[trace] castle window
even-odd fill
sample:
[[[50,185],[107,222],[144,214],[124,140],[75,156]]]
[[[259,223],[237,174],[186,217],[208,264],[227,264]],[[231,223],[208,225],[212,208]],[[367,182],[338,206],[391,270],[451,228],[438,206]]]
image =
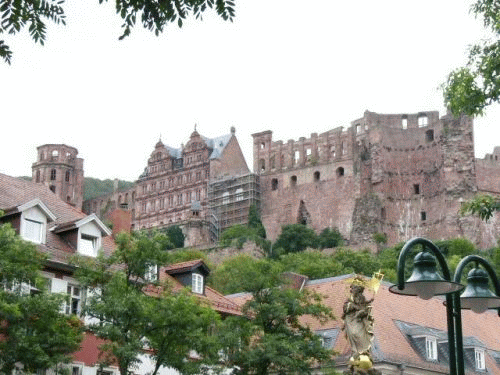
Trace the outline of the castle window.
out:
[[[360,134],[361,130],[361,126],[360,124],[356,124],[355,126],[355,130],[356,134]]]
[[[426,356],[427,360],[437,361],[438,359],[437,345],[437,341],[435,337],[426,337]]]
[[[228,193],[227,191],[223,193],[222,198],[223,202],[221,203],[225,204],[229,204],[230,201],[229,192]]]
[[[291,186],[296,186],[297,182],[297,177],[298,176],[295,175],[291,176],[290,181]]]
[[[428,117],[425,115],[419,115],[418,118],[418,126],[419,128],[424,127],[428,125]]]
[[[40,172],[41,171],[37,170],[35,175],[36,177],[35,176],[35,180],[38,184],[40,181]]]
[[[343,167],[338,167],[336,171],[336,173],[337,177],[341,177],[344,176],[345,172]]]
[[[341,145],[341,151],[342,155],[345,155],[347,152],[346,144],[344,140]]]
[[[403,129],[407,129],[408,125],[408,120],[406,116],[403,116],[402,121],[402,127]]]
[[[70,181],[70,171],[66,171],[65,176],[65,181],[68,182]]]
[[[421,211],[420,214],[421,221],[426,221],[427,217],[426,213],[425,211]]]
[[[300,158],[300,153],[299,151],[295,151],[294,154],[294,164],[297,164]]]
[[[428,142],[430,142],[434,140],[434,130],[430,129],[425,132],[425,140]]]
[[[259,162],[260,166],[259,167],[260,171],[263,172],[265,171],[265,161],[264,159],[260,159]]]
[[[54,193],[56,193],[56,187],[53,185],[52,185],[48,188]]]
[[[277,190],[278,188],[278,180],[277,178],[273,178],[271,181],[271,189],[273,190]]]
[[[55,179],[56,181],[56,177],[57,173],[56,169],[52,169],[51,172],[50,176],[50,180],[54,181]]]
[[[315,171],[314,174],[314,181],[320,181],[320,173],[319,171]]]
[[[309,148],[307,148],[306,151],[306,157],[307,161],[310,161],[311,159],[312,154],[312,150]]]
[[[58,158],[59,154],[59,153],[57,150],[53,150],[51,155],[53,159],[54,158]]]
[[[415,195],[419,195],[420,193],[420,185],[418,184],[414,184],[413,187],[413,191]]]
[[[265,147],[265,142],[261,142],[260,145],[260,149],[264,149]]]
[[[381,211],[381,219],[384,220],[386,219],[386,211],[385,207],[382,207],[380,213]]]
[[[336,157],[336,150],[334,145],[330,147],[330,152],[332,156],[332,157]]]

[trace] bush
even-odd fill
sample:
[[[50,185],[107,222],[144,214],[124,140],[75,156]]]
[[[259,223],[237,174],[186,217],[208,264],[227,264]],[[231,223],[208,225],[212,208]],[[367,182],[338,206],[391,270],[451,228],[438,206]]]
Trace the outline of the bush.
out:
[[[302,224],[290,224],[282,227],[282,231],[274,245],[275,249],[281,248],[286,253],[291,253],[303,251],[307,248],[317,248],[318,244],[318,237],[313,229],[309,228]]]
[[[334,248],[343,245],[343,238],[338,229],[336,228],[325,228],[318,237],[318,244],[321,249],[330,248]]]

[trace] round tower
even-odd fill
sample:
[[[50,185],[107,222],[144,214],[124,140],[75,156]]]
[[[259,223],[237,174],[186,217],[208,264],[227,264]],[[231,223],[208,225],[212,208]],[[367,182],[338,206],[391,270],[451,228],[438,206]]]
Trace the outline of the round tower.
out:
[[[37,183],[42,183],[46,185],[64,201],[80,209],[82,208],[83,198],[83,184],[84,180],[83,173],[83,159],[77,157],[78,151],[76,148],[62,144],[48,144],[37,147],[38,160],[32,166],[32,180]]]

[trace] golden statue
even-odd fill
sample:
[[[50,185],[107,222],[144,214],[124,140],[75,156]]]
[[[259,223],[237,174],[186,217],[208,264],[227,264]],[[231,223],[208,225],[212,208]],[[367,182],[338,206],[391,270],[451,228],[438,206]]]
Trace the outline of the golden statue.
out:
[[[343,329],[351,346],[352,353],[347,374],[379,374],[381,373],[373,368],[373,362],[371,354],[371,349],[373,337],[373,326],[374,320],[372,314],[372,308],[371,304],[375,298],[367,299],[364,295],[365,287],[371,290],[376,294],[383,276],[379,271],[371,280],[365,280],[361,275],[348,280],[350,283],[350,294],[347,300],[344,304],[342,318],[344,322]]]

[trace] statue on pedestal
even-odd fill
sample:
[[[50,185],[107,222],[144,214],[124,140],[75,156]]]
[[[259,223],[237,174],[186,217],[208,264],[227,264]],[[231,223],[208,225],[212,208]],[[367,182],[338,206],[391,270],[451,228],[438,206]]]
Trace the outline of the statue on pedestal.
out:
[[[343,328],[351,347],[352,355],[349,362],[349,368],[344,374],[361,375],[370,375],[381,374],[380,371],[373,368],[373,361],[371,353],[371,349],[373,337],[373,328],[374,320],[372,314],[372,308],[371,304],[375,298],[368,299],[363,295],[365,287],[369,287],[376,293],[383,275],[377,272],[371,280],[367,281],[359,275],[350,280],[350,294],[343,306],[343,313],[342,318],[344,322]]]

